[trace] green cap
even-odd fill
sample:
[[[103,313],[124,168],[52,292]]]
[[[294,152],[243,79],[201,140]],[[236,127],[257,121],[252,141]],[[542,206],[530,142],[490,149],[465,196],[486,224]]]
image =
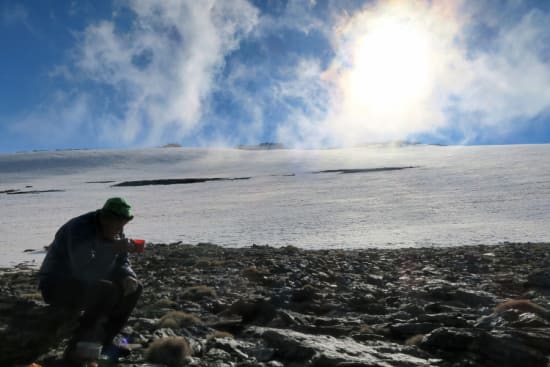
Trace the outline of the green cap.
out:
[[[113,198],[109,198],[105,203],[102,209],[102,211],[124,219],[130,220],[134,218],[130,211],[131,207],[126,201],[126,200],[120,197],[115,197]]]

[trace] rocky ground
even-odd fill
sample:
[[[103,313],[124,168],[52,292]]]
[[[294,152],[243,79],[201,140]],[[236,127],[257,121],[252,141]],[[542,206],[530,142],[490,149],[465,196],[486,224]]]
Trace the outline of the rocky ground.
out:
[[[548,307],[550,302],[550,244],[506,244],[501,245],[448,248],[341,250],[306,251],[292,247],[276,248],[259,246],[237,249],[211,245],[157,244],[149,246],[144,254],[133,256],[133,265],[144,286],[144,293],[123,334],[132,349],[131,355],[120,362],[121,366],[314,366],[318,367],[409,366],[532,366],[548,366],[550,351],[550,327]],[[41,302],[35,286],[35,270],[22,266],[0,271],[0,366],[27,365],[33,361],[43,366],[57,366],[72,323],[59,321],[69,317],[51,310]],[[530,299],[532,302],[501,303],[513,299]]]

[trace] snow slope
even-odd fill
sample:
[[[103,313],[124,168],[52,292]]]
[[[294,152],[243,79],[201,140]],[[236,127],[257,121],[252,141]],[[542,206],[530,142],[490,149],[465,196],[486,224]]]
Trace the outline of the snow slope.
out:
[[[0,190],[64,190],[56,192],[17,194],[0,193],[0,267],[23,261],[41,261],[41,254],[22,253],[27,248],[38,249],[50,243],[58,227],[72,217],[100,207],[108,196],[124,196],[133,206],[136,217],[127,227],[127,235],[156,242],[182,241],[186,243],[213,242],[226,246],[248,246],[252,244],[291,245],[307,248],[425,246],[449,246],[498,243],[504,241],[549,241],[550,205],[550,145],[454,147],[420,146],[401,147],[378,146],[350,149],[326,150],[258,150],[179,148],[119,151],[73,151],[0,154]],[[185,178],[232,178],[251,177],[247,180],[217,181],[190,184],[118,187],[111,186],[122,181]],[[386,167],[415,167],[400,170],[353,173],[313,173],[322,170],[383,168]]]

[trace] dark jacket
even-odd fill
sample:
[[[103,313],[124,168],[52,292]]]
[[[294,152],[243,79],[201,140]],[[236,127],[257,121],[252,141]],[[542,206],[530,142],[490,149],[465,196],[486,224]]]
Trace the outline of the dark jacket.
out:
[[[117,253],[113,250],[112,242],[102,238],[99,221],[99,210],[71,219],[58,230],[38,273],[39,282],[49,278],[74,278],[84,283],[92,283],[99,280],[107,280],[117,281],[129,276],[137,278],[130,266],[127,252]]]

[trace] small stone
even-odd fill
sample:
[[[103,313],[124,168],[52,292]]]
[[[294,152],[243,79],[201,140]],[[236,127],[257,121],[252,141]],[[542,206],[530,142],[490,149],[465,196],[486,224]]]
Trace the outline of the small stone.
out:
[[[274,357],[275,353],[275,349],[273,348],[261,348],[257,350],[256,351],[255,356],[257,360],[261,362],[265,362],[269,361]]]
[[[221,349],[215,348],[211,348],[211,349],[207,351],[206,355],[212,358],[223,360],[227,360],[231,359],[231,355],[227,352]]]

